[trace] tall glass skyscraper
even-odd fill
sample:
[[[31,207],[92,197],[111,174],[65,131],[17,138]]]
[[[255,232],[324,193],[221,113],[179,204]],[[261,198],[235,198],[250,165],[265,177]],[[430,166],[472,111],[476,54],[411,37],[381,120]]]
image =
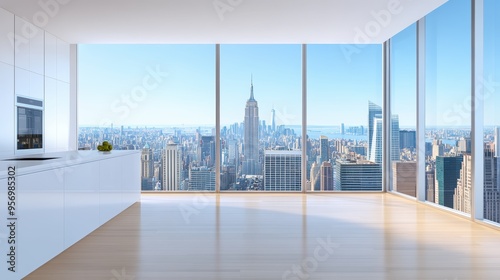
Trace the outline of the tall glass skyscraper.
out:
[[[253,80],[251,86],[250,98],[247,100],[245,109],[244,128],[245,129],[244,136],[244,151],[243,174],[252,175],[261,175],[261,169],[259,163],[259,149],[258,145],[259,137],[259,115],[258,104],[254,97],[253,86]]]
[[[455,192],[455,188],[457,187],[457,181],[460,177],[460,172],[462,164],[463,158],[462,154],[461,156],[449,157],[437,156],[436,159],[435,187],[435,203],[451,208],[453,208],[453,196]]]
[[[370,155],[370,160],[375,161],[375,160],[371,158],[371,154],[373,149],[372,146],[376,144],[375,143],[373,137],[376,128],[374,124],[374,123],[378,123],[374,119],[378,118],[382,119],[382,108],[374,103],[370,101],[369,100],[368,125],[368,155]]]

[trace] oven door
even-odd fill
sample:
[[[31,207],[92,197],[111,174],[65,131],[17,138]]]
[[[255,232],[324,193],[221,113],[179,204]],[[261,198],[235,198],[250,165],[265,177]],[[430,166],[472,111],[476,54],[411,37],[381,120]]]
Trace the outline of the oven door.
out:
[[[18,97],[17,108],[17,151],[43,152],[43,110],[42,101],[41,101]]]

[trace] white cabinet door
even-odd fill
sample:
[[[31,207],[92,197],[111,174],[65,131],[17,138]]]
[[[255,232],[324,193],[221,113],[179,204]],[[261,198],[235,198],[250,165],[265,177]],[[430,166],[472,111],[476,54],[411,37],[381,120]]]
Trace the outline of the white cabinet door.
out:
[[[100,166],[99,170],[100,176],[99,182],[100,188],[100,224],[105,223],[118,214],[123,210],[122,205],[122,189],[120,176],[115,174],[121,174],[122,169],[121,164],[122,157],[116,158],[104,159],[99,162]],[[104,158],[107,155],[103,155]]]
[[[30,70],[30,39],[38,29],[34,28],[32,24],[21,18],[16,16],[15,19],[15,66],[26,70]]]
[[[0,34],[4,34],[0,38],[0,62],[2,62],[10,65],[14,65],[14,15],[0,8]]]
[[[64,167],[65,183],[64,233],[65,237],[65,248],[67,248],[75,243],[97,228],[99,227],[99,162],[92,162],[79,165]]]
[[[44,51],[45,45],[44,35],[45,31],[37,27],[35,34],[30,39],[30,71],[44,76],[45,69],[44,65],[45,55]]]
[[[37,74],[33,72],[29,72],[30,79],[29,86],[29,92],[30,92],[29,96],[34,99],[40,100],[44,100],[44,76]]]
[[[55,79],[57,79],[57,38],[53,35],[47,32],[45,32],[45,76]]]
[[[15,151],[15,139],[16,135],[14,126],[15,122],[15,112],[14,89],[14,66],[0,62],[0,99],[2,100],[0,103],[0,110],[4,119],[0,124],[0,156],[5,155],[13,155]]]
[[[61,40],[57,39],[57,79],[64,82],[69,83],[70,81],[70,48],[69,44]]]
[[[122,157],[122,174],[121,176],[122,180],[121,184],[123,193],[122,202],[123,210],[140,200],[140,194],[141,176],[140,172],[141,168],[140,163],[141,165],[140,154],[138,153]]]
[[[57,124],[58,120],[57,115],[57,81],[54,79],[46,77],[45,80],[45,93],[44,112],[45,118],[44,122],[45,134],[44,142],[45,148],[45,152],[57,152]]]
[[[64,195],[63,191],[64,173],[64,169],[55,169],[46,171],[23,175],[17,177],[17,196],[18,206],[17,210],[18,220],[18,230],[17,234],[19,243],[18,251],[19,257],[19,268],[23,277],[23,273],[29,273],[64,250],[64,212],[62,211],[64,207]]]
[[[17,95],[30,98],[31,97],[30,92],[30,73],[28,70],[17,67],[15,67],[15,95]]]
[[[57,151],[67,151],[69,148],[69,144],[70,112],[70,88],[69,84],[62,82],[58,81],[57,84]]]

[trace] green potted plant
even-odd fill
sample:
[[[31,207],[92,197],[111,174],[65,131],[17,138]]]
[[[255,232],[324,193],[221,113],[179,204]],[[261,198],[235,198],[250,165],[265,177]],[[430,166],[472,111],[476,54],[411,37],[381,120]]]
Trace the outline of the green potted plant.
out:
[[[112,150],[113,146],[107,141],[103,141],[103,143],[97,147],[98,151],[105,152],[110,152]]]

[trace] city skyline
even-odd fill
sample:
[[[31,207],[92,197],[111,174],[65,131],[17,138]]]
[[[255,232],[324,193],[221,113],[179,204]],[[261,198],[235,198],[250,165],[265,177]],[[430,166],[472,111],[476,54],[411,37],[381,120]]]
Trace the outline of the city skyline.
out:
[[[180,126],[215,125],[215,65],[213,59],[214,45],[120,45],[116,46],[96,45],[84,45],[80,47],[81,62],[79,66],[80,84],[79,120],[81,126],[129,125],[134,126]],[[301,125],[301,45],[222,45],[221,54],[221,126],[243,121],[243,116],[235,108],[245,108],[241,98],[247,95],[249,78],[253,76],[255,89],[259,97],[261,119],[271,124],[273,109],[277,125]],[[351,108],[358,108],[359,100],[365,99],[381,104],[381,73],[379,67],[381,57],[379,45],[366,46],[361,53],[346,58],[344,45],[310,45],[309,50],[308,123],[315,125],[364,125],[367,119]],[[153,72],[160,72],[159,82],[149,91],[136,91]],[[120,55],[132,57],[133,70],[126,62],[113,63]],[[344,62],[343,71],[330,67],[337,60]],[[323,80],[326,75],[334,78],[331,83]],[[351,94],[356,94],[359,98],[353,99]],[[155,52],[163,55],[155,58]],[[364,77],[367,81],[361,81],[358,77]],[[353,81],[346,84],[341,81]],[[356,76],[363,73],[367,75]]]

